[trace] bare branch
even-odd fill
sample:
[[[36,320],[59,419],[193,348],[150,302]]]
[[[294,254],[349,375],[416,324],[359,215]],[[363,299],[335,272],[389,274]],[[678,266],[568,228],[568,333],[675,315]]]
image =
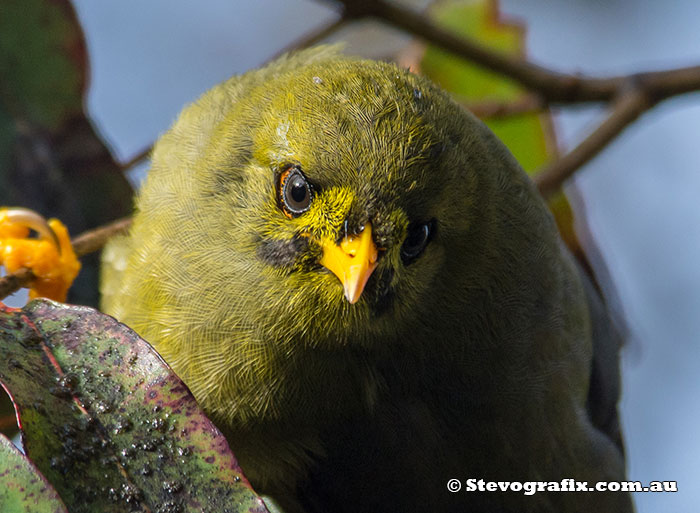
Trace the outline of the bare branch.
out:
[[[268,61],[268,62],[273,60],[288,52],[309,47],[319,43],[344,26],[347,22],[347,18],[344,16],[340,16],[334,20],[315,29],[303,35],[303,36],[274,54]]]
[[[468,60],[518,82],[534,93],[512,103],[481,103],[466,105],[478,118],[490,119],[537,111],[549,103],[616,102],[612,115],[581,144],[537,176],[535,180],[543,195],[550,195],[581,166],[593,157],[639,115],[659,102],[672,96],[700,90],[700,66],[598,78],[561,73],[531,63],[524,59],[498,53],[469,38],[456,35],[437,26],[427,18],[409,9],[385,0],[323,0],[341,5],[341,16],[309,33],[278,53],[275,57],[294,49],[310,46],[321,41],[353,19],[374,17],[388,24],[408,32]],[[125,164],[126,169],[147,156],[152,148],[148,148]]]
[[[612,112],[606,120],[575,148],[535,176],[534,180],[543,197],[548,197],[558,190],[566,180],[572,176],[574,172],[594,157],[612,140],[644,112],[653,106],[647,94],[641,90],[632,90],[621,97],[612,107]]]
[[[0,278],[0,300],[4,299],[8,296],[25,287],[35,278],[31,270],[24,268],[12,273]]]
[[[130,159],[122,163],[117,163],[122,171],[126,171],[145,160],[149,157],[153,148],[153,144],[150,145],[131,157]]]
[[[619,80],[635,84],[637,88],[645,90],[650,97],[656,102],[674,96],[700,90],[700,66],[692,66],[688,67],[659,71],[644,72],[617,78]]]
[[[132,223],[132,218],[123,218],[91,230],[84,232],[76,237],[71,242],[73,247],[78,257],[94,252],[102,248],[107,242],[113,236],[127,233]]]
[[[602,78],[587,77],[583,75],[561,73],[532,63],[524,59],[505,55],[489,49],[472,39],[454,34],[435,25],[430,19],[407,8],[384,0],[332,0],[343,5],[343,16],[350,18],[375,17],[390,25],[408,32],[487,69],[516,81],[541,96],[549,103],[575,103],[599,101],[613,101],[630,82],[634,81],[657,101],[672,96],[700,89],[700,65],[664,71],[656,71]]]
[[[126,233],[130,227],[132,222],[132,218],[123,218],[98,228],[85,232],[74,238],[71,242],[77,256],[80,257],[84,255],[101,249],[112,236]],[[31,270],[24,268],[0,278],[0,301],[22,288],[29,286],[35,277]]]
[[[466,108],[479,118],[483,120],[494,119],[498,119],[525,114],[540,113],[545,106],[540,97],[533,95],[526,95],[514,101],[504,102],[487,101],[472,103],[462,103]]]

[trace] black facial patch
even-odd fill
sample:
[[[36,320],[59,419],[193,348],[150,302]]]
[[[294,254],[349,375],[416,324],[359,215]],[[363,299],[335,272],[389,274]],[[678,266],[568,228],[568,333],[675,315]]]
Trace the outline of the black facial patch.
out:
[[[300,254],[306,250],[308,246],[308,242],[306,238],[296,236],[289,240],[278,240],[264,239],[259,241],[257,252],[259,258],[268,264],[278,267],[286,267],[294,265]]]

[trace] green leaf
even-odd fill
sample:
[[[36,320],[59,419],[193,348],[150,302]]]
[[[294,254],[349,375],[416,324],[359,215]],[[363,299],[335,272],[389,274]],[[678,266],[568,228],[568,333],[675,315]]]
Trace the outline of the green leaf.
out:
[[[0,435],[0,510],[4,513],[69,513],[56,492],[50,484],[25,455],[20,452],[6,436]]]
[[[83,109],[88,67],[86,46],[79,23],[69,0],[2,0],[0,11],[0,206],[21,206],[33,209],[46,217],[56,217],[62,220],[73,235],[130,214],[132,194],[131,187],[107,147],[93,128]],[[98,267],[97,256],[84,261],[83,269],[71,292],[70,302],[97,305],[98,296],[97,287]]]
[[[41,125],[51,130],[57,129],[73,113],[82,109],[82,95],[85,84],[85,48],[81,32],[75,29],[75,22],[71,15],[70,6],[67,2],[50,2],[42,0],[4,0],[0,23],[0,74],[3,78],[2,85],[3,104],[9,112],[24,117],[27,121]]]
[[[264,503],[253,491],[241,471],[223,436],[201,411],[189,391],[152,348],[132,331],[112,318],[89,308],[66,306],[46,300],[35,300],[21,310],[0,306],[0,379],[12,395],[20,421],[26,453],[54,486],[72,513],[138,511],[167,512],[266,512]]]

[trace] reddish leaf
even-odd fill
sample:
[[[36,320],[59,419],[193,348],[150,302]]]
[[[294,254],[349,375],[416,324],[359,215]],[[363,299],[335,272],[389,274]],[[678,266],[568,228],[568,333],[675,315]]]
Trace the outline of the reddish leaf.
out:
[[[0,510],[4,513],[68,513],[64,505],[50,484],[25,455],[16,448],[9,439],[0,434]]]
[[[0,313],[0,378],[13,396],[27,454],[55,487],[72,512],[180,511],[217,512],[267,511],[243,475],[223,436],[201,411],[186,387],[150,346],[132,331],[112,318],[89,308],[64,306],[47,300],[36,300],[21,310],[2,307]]]

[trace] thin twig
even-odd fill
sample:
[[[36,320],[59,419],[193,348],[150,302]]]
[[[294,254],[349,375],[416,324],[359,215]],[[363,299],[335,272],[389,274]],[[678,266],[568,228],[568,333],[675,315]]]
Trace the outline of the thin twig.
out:
[[[286,53],[296,50],[307,48],[319,43],[344,26],[347,22],[346,16],[341,16],[305,34],[300,38],[275,53],[267,62],[271,61]]]
[[[582,165],[592,158],[630,123],[646,110],[669,97],[700,90],[700,66],[696,66],[599,78],[557,72],[531,63],[524,59],[496,52],[465,36],[458,36],[437,26],[426,17],[400,5],[382,0],[322,0],[342,5],[340,17],[311,32],[280,52],[276,56],[294,49],[307,47],[320,42],[349,21],[360,18],[373,17],[393,26],[406,31],[457,55],[518,82],[530,90],[532,94],[514,103],[482,103],[466,106],[482,119],[502,117],[535,111],[541,106],[552,103],[569,104],[588,102],[612,102],[622,98],[613,108],[613,114],[580,145],[537,176],[536,182],[544,196],[550,195]],[[132,165],[146,156],[151,147],[124,165]],[[628,93],[631,84],[635,94]]]
[[[147,159],[150,155],[154,145],[150,145],[131,157],[130,159],[122,163],[117,163],[122,171],[130,170],[129,169]]]
[[[98,250],[102,248],[110,238],[116,235],[126,233],[130,227],[132,222],[132,218],[123,218],[106,225],[87,231],[72,239],[71,243],[78,257]],[[30,269],[24,268],[0,278],[0,301],[22,288],[28,286],[36,278]]]
[[[561,188],[564,181],[571,177],[575,171],[593,158],[630,124],[653,105],[645,91],[636,89],[626,93],[613,105],[611,114],[587,137],[575,148],[535,176],[534,180],[543,197],[548,197]]]
[[[658,71],[644,72],[618,77],[618,80],[636,83],[637,88],[645,90],[655,102],[674,96],[700,90],[700,66],[691,66],[687,67]]]
[[[0,300],[4,299],[22,288],[27,286],[35,277],[31,270],[23,268],[15,272],[0,278]]]
[[[514,116],[541,112],[544,107],[542,100],[538,96],[532,95],[526,95],[514,101],[504,102],[490,101],[486,101],[471,103],[462,102],[463,105],[477,117],[484,120],[499,119]]]
[[[113,236],[127,233],[132,223],[132,218],[123,218],[97,228],[84,232],[76,237],[71,242],[73,247],[78,257],[94,252],[102,248],[107,242]]]

